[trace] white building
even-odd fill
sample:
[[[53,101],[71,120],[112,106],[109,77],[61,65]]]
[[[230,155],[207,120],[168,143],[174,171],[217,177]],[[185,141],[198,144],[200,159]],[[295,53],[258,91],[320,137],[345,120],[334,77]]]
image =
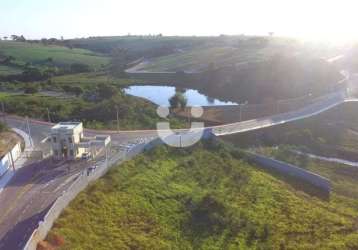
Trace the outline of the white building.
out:
[[[49,137],[51,142],[52,147],[53,157],[58,160],[66,159],[69,160],[74,160],[81,157],[85,153],[90,153],[93,157],[107,147],[106,146],[110,144],[111,140],[110,136],[104,135],[106,136],[84,137],[83,130],[83,126],[81,122],[61,122],[51,128],[51,132]]]
[[[61,122],[51,128],[50,139],[52,147],[53,157],[58,160],[65,159],[73,160],[79,157],[85,152],[84,149],[79,148],[78,145],[83,137],[83,127],[82,123],[78,122]]]

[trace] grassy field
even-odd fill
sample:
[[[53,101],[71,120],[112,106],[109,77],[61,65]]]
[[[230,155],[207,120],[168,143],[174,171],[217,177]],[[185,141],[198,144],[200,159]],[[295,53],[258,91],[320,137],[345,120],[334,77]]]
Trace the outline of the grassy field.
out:
[[[21,64],[30,63],[35,65],[39,64],[43,64],[48,58],[52,58],[55,65],[60,66],[64,66],[69,65],[75,63],[83,63],[88,65],[93,68],[100,68],[108,63],[109,63],[109,59],[106,57],[87,50],[81,49],[70,49],[65,47],[55,46],[50,45],[46,46],[41,44],[33,44],[20,42],[4,41],[0,41],[0,54],[7,56],[13,56],[17,63]]]
[[[307,156],[294,153],[295,148],[287,146],[281,146],[277,148],[262,148],[260,152],[273,158],[287,162],[303,168],[318,174],[327,178],[331,180],[333,185],[333,189],[337,194],[345,196],[350,197],[358,202],[358,190],[357,186],[358,182],[358,168],[352,166],[341,164],[336,163],[332,163],[320,160],[310,158]]]
[[[216,43],[204,43],[200,46],[182,49],[175,53],[165,56],[150,59],[148,63],[144,65],[142,69],[148,71],[178,71],[182,70],[191,71],[198,71],[207,69],[209,63],[213,63],[218,67],[235,65],[239,66],[243,64],[266,60],[278,53],[285,54],[294,55],[298,50],[302,51],[302,50],[295,41],[287,41],[283,39],[274,39],[268,40],[267,44],[261,46],[254,43],[246,45],[240,45],[240,39],[235,39],[224,38],[220,41],[218,39]]]
[[[120,87],[136,84],[145,83],[145,81],[125,78],[114,78],[104,72],[90,72],[91,73],[68,74],[70,75],[56,76],[51,78],[51,84],[60,85],[65,85],[67,84],[80,86],[85,87],[85,86],[92,87],[97,84],[103,83],[107,83]]]
[[[8,66],[2,65],[0,65],[0,76],[4,76],[16,74],[21,74],[22,72],[22,70],[20,68]]]
[[[206,48],[201,48],[187,51],[179,52],[174,54],[153,59],[143,66],[142,70],[149,71],[177,71],[181,70],[192,71],[198,71],[203,70],[207,68],[209,63],[214,63],[219,66],[229,65],[234,64],[247,63],[255,61],[263,60],[265,58],[260,54],[264,52],[259,50],[260,51],[254,52],[249,49],[242,49],[231,47],[210,47]]]
[[[110,53],[113,48],[119,47],[128,50],[129,54],[145,55],[141,53],[143,52],[147,53],[156,49],[165,47],[174,49],[185,48],[191,48],[196,46],[200,46],[204,44],[213,43],[217,43],[218,38],[210,37],[185,37],[167,36],[163,37],[157,36],[118,36],[116,37],[96,37],[85,39],[77,39],[71,40],[71,44],[77,47],[83,48],[104,53]]]
[[[47,248],[51,245],[64,249],[112,249],[268,249],[356,249],[358,245],[357,219],[358,213],[358,202],[350,196],[334,191],[329,201],[316,198],[294,189],[291,185],[269,173],[260,170],[248,164],[237,151],[232,151],[222,145],[207,144],[183,150],[160,147],[114,169],[79,195],[62,214],[47,237]]]

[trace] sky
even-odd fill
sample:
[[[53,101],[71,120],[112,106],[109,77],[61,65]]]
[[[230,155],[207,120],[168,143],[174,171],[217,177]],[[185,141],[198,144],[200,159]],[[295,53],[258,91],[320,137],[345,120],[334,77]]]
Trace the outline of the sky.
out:
[[[271,32],[278,36],[287,36],[307,39],[337,41],[358,39],[358,1],[350,0],[222,0],[218,1],[206,0],[0,0],[0,37],[16,34],[35,39],[46,37],[67,38],[98,36],[125,35],[129,33],[133,35],[157,34],[170,35],[200,36],[225,34],[230,35],[240,34],[255,35],[266,35]]]

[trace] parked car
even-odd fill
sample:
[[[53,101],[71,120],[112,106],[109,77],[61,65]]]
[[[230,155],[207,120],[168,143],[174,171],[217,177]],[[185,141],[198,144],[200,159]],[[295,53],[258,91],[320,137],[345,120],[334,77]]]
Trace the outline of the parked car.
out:
[[[84,160],[89,160],[91,158],[91,154],[88,152],[86,152],[82,154],[81,159]]]

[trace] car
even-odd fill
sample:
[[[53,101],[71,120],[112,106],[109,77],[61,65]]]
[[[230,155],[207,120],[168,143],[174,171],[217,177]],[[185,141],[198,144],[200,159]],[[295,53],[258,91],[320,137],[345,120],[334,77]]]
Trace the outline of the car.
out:
[[[89,152],[86,152],[82,154],[81,159],[84,160],[88,160],[92,157],[91,156]]]

